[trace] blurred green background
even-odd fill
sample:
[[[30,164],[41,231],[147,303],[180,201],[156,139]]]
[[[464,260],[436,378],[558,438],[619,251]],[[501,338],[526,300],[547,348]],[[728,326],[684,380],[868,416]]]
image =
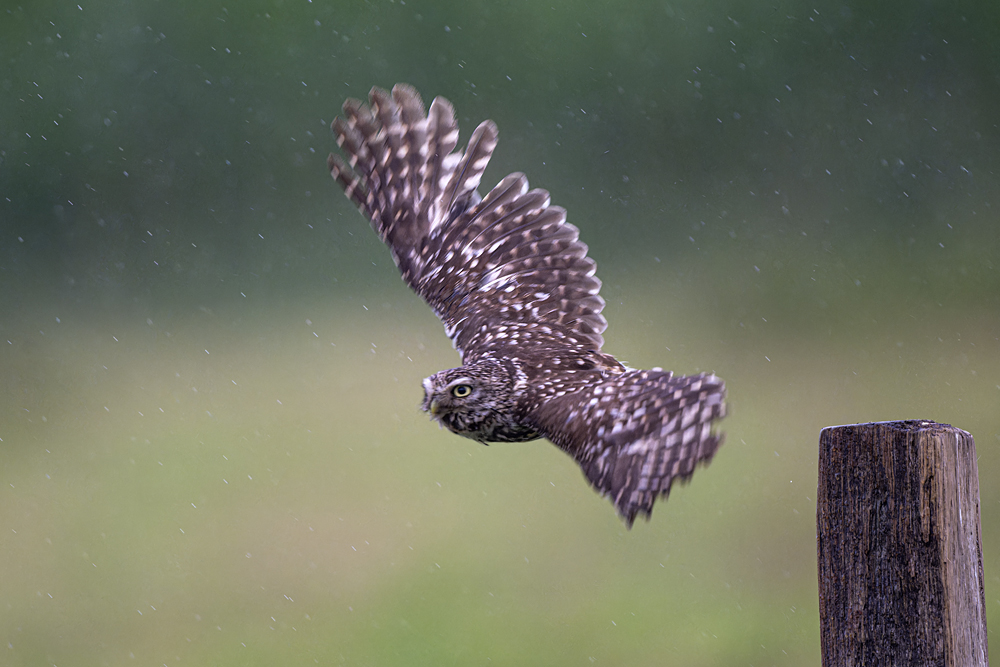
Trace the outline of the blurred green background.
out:
[[[952,423],[974,434],[979,454],[986,595],[992,628],[1000,619],[1000,246],[998,170],[1000,150],[1000,9],[991,3],[493,2],[250,0],[244,2],[38,1],[0,11],[0,662],[6,665],[811,665],[820,664],[814,526],[819,429],[833,424],[916,418]],[[335,146],[328,127],[344,99],[400,80],[455,103],[464,137],[485,117],[497,121],[502,137],[484,186],[518,169],[567,209],[598,262],[610,325],[605,349],[635,366],[716,372],[728,381],[731,405],[726,442],[713,463],[629,532],[587,484],[574,462],[546,442],[485,447],[438,430],[417,410],[423,377],[458,361],[433,314],[403,285],[385,249],[328,176],[324,158]]]

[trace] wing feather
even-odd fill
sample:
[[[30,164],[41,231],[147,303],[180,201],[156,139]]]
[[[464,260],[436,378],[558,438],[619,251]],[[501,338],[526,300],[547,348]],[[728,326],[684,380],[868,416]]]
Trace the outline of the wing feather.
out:
[[[441,176],[443,209],[450,214],[457,207],[464,209],[466,205],[478,203],[477,189],[498,142],[498,129],[492,121],[484,121],[475,130],[464,153],[449,174]]]
[[[594,350],[600,349],[607,324],[601,313],[604,305],[594,263],[575,226],[567,222],[565,209],[551,205],[549,193],[542,189],[529,190],[527,178],[519,172],[507,176],[482,199],[476,191],[497,144],[497,127],[491,120],[480,123],[463,151],[456,151],[458,132],[453,106],[441,97],[434,99],[427,114],[419,95],[410,85],[398,84],[390,92],[373,87],[368,106],[354,99],[344,103],[344,116],[335,120],[332,127],[346,159],[331,154],[328,163],[332,175],[369,220],[389,249],[406,282],[434,308],[461,353],[484,351],[497,341],[490,333],[505,323],[537,322],[562,330]]]
[[[706,374],[678,377],[667,371],[629,371],[587,384],[554,399],[537,400],[533,414],[541,432],[551,441],[575,458],[595,490],[611,499],[626,524],[630,527],[638,514],[648,518],[656,498],[668,496],[674,480],[687,481],[699,464],[708,464],[721,443],[723,437],[712,430],[711,423],[725,415],[725,385],[717,376]]]

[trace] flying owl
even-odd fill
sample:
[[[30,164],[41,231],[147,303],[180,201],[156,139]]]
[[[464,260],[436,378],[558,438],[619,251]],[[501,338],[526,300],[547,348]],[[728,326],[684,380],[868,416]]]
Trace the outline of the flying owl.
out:
[[[725,385],[716,375],[675,376],[667,370],[632,370],[601,350],[606,323],[595,264],[563,208],[551,205],[547,190],[530,189],[523,173],[511,173],[482,198],[476,190],[498,141],[497,125],[487,119],[477,127],[464,150],[456,150],[459,133],[452,104],[438,96],[427,111],[414,87],[398,83],[390,93],[375,86],[367,104],[349,98],[332,127],[346,160],[332,153],[327,160],[330,172],[388,247],[404,281],[432,307],[461,356],[462,365],[425,378],[422,408],[448,430],[483,443],[528,441],[544,437],[575,458],[594,489],[610,499],[629,528],[638,514],[649,518],[655,499],[668,494],[674,479],[688,480],[699,462],[708,463],[723,440],[711,424],[725,415]]]

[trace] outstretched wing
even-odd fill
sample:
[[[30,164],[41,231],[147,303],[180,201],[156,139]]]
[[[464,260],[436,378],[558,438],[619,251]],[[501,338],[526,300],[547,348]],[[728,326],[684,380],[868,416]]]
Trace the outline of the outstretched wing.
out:
[[[551,206],[546,190],[529,190],[524,174],[510,174],[481,200],[476,190],[497,142],[497,127],[489,120],[479,125],[464,151],[454,151],[459,135],[451,104],[438,96],[426,115],[420,97],[412,87],[398,83],[391,93],[373,87],[369,106],[350,99],[344,105],[344,117],[334,120],[333,129],[348,160],[332,155],[328,161],[331,173],[371,222],[374,229],[388,246],[405,282],[432,306],[462,355],[489,347],[497,330],[508,325],[513,329],[530,322],[555,330],[599,351],[607,324],[601,313],[605,303],[598,295],[601,283],[594,275],[596,266],[561,207]]]
[[[711,422],[725,416],[725,385],[715,375],[673,376],[671,372],[654,369],[628,371],[551,400],[539,401],[533,416],[543,434],[577,460],[591,484],[603,495],[608,496],[629,528],[638,513],[649,517],[656,497],[668,495],[674,479],[688,480],[698,463],[708,463],[721,443],[721,435],[712,431]]]

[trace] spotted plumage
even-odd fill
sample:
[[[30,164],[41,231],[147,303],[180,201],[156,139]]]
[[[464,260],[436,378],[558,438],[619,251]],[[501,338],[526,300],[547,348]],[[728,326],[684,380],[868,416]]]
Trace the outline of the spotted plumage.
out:
[[[530,189],[523,173],[510,174],[481,199],[477,188],[497,142],[497,128],[491,120],[479,124],[464,150],[458,150],[458,129],[451,104],[438,96],[426,111],[416,90],[400,83],[389,92],[373,87],[367,104],[349,99],[332,127],[346,160],[332,153],[327,161],[331,172],[389,248],[405,282],[434,309],[461,356],[462,365],[425,378],[423,409],[452,432],[483,442],[521,442],[545,437],[575,458],[593,487],[610,499],[629,528],[637,515],[649,516],[656,497],[668,495],[673,479],[687,480],[698,463],[708,463],[722,441],[711,424],[725,415],[724,383],[712,374],[678,377],[665,370],[630,370],[601,350],[606,323],[595,264],[563,208],[551,205],[546,190]]]

